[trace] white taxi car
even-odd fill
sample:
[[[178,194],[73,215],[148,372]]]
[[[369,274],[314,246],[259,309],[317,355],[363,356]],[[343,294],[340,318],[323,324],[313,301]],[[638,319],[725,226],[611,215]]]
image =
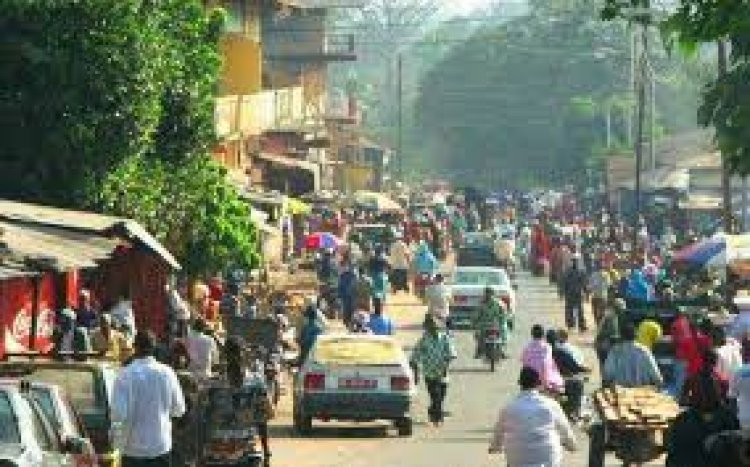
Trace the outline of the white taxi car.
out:
[[[333,334],[320,336],[297,376],[294,389],[294,427],[301,435],[311,432],[313,420],[362,421],[387,420],[393,422],[400,436],[410,436],[412,432],[411,403],[415,392],[415,386],[408,360],[399,343],[393,337],[362,334]]]
[[[481,304],[486,288],[491,288],[495,292],[495,296],[505,304],[512,316],[516,311],[516,303],[515,285],[511,281],[505,269],[492,267],[457,267],[449,282],[451,291],[450,320],[454,327],[470,327],[474,315]]]

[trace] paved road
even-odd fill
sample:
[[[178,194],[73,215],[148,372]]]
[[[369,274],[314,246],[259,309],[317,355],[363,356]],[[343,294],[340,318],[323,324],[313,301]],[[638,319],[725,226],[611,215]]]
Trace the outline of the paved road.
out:
[[[505,465],[501,456],[488,456],[487,450],[490,431],[500,407],[517,394],[517,378],[520,368],[518,357],[527,339],[531,325],[538,322],[547,326],[559,326],[563,323],[562,306],[546,280],[525,276],[519,278],[519,306],[516,331],[512,337],[509,349],[510,359],[503,362],[496,373],[489,373],[483,362],[472,359],[473,339],[468,333],[459,333],[456,338],[459,357],[451,371],[447,408],[453,414],[441,428],[434,428],[426,424],[426,391],[421,387],[414,411],[415,433],[411,439],[399,438],[383,424],[346,425],[316,423],[312,437],[299,439],[292,433],[288,407],[281,409],[272,432],[274,457],[272,465],[276,467],[407,467],[476,467]],[[416,305],[412,297],[399,295],[392,298],[389,308],[403,325],[398,334],[408,348],[419,335],[417,323],[425,310]],[[580,451],[566,456],[565,466],[582,467],[587,465],[588,440],[585,434],[579,433]],[[574,341],[590,348],[591,336],[575,336]],[[608,465],[622,465],[613,459]],[[588,350],[589,357],[593,359],[593,352]]]

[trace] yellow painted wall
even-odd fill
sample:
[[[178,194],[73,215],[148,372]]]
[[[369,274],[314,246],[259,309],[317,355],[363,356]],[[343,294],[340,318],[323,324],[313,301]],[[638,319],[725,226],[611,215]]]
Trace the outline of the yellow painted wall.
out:
[[[222,77],[220,89],[220,95],[244,95],[259,92],[262,87],[262,48],[260,43],[240,34],[231,33],[223,36],[220,44],[223,56]]]

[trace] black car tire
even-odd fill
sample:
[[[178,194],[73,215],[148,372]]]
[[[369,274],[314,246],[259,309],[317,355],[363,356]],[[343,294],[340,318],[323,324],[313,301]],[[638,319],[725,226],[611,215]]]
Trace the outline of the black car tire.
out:
[[[310,434],[312,430],[312,417],[303,415],[299,411],[295,409],[294,411],[293,420],[294,428],[297,433],[303,436],[306,436]]]
[[[398,435],[402,437],[409,437],[413,435],[413,421],[410,417],[406,417],[396,421],[395,425],[398,431]]]

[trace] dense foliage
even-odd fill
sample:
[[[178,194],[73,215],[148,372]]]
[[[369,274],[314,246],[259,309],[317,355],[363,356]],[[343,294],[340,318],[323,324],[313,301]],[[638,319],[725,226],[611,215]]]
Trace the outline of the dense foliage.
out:
[[[585,183],[605,155],[627,149],[629,120],[632,114],[633,100],[629,92],[630,65],[626,27],[602,23],[587,1],[535,2],[528,14],[479,29],[468,41],[456,47],[423,78],[416,116],[425,132],[433,161],[453,176],[488,185],[528,185],[574,183]],[[699,84],[681,78],[681,67],[663,55],[655,59],[658,84],[657,100],[659,132],[670,132],[695,127],[695,118],[684,120],[683,115],[694,115]],[[605,150],[608,115],[611,123],[610,150]]]
[[[209,159],[208,152],[214,141],[214,97],[220,66],[218,42],[223,16],[219,13],[208,14],[199,0],[166,0],[158,2],[139,0],[85,0],[62,2],[55,0],[9,0],[4,3],[0,27],[0,41],[10,60],[0,71],[0,85],[3,95],[0,111],[11,118],[3,119],[3,139],[0,163],[0,196],[75,208],[87,208],[131,217],[141,222],[173,251],[191,276],[219,270],[231,263],[249,266],[257,263],[257,238],[249,210],[225,178],[223,170]]]
[[[726,40],[729,44],[730,53],[727,73],[713,81],[705,88],[699,112],[699,120],[703,125],[715,127],[719,147],[735,172],[745,175],[750,174],[750,3],[746,1],[724,1],[680,0],[678,6],[661,25],[663,31],[686,48],[694,50],[702,43]],[[627,11],[617,0],[607,0],[603,15],[604,19],[613,19],[626,15]],[[646,0],[632,0],[633,5],[643,5]]]

